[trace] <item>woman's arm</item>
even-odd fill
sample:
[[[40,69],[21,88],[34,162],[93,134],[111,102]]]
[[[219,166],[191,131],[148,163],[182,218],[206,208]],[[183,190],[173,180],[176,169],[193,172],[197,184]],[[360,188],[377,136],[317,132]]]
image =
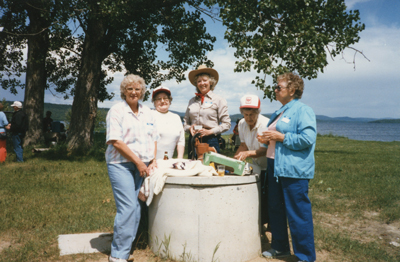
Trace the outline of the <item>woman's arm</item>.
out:
[[[222,98],[219,99],[221,99],[218,104],[218,120],[220,123],[218,127],[218,131],[213,133],[220,134],[229,130],[231,126],[231,121],[228,110],[228,106],[226,100]]]
[[[130,150],[130,149],[123,141],[119,140],[111,140],[107,142],[112,145],[120,154],[128,160],[134,163],[138,169],[140,176],[145,177],[149,175],[150,171],[148,168],[140,158]]]
[[[185,147],[182,145],[177,145],[177,158],[182,159],[183,159]]]
[[[256,158],[261,157],[266,155],[267,148],[263,147],[258,148],[260,149],[254,150],[248,150],[248,148],[246,144],[245,143],[241,143],[234,157],[236,159],[244,161],[246,159],[250,157],[252,158]]]

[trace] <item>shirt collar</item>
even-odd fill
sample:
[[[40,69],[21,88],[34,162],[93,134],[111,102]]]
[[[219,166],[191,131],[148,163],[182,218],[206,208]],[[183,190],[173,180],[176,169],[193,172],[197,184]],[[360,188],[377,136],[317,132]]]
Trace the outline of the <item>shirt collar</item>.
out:
[[[255,130],[259,128],[261,124],[260,115],[261,117],[261,115],[260,112],[257,118],[257,121],[254,127],[252,128],[254,129],[250,129],[250,127],[244,119],[244,122],[248,130],[251,131]]]
[[[299,99],[294,99],[288,103],[280,108],[280,109],[275,112],[276,115],[279,115],[284,111],[292,107],[298,100]]]
[[[124,101],[124,111],[128,113],[133,113],[131,114],[135,115],[130,107],[124,99],[123,103]],[[143,109],[142,103],[141,105],[138,101],[138,114],[139,116],[142,112],[142,107]]]

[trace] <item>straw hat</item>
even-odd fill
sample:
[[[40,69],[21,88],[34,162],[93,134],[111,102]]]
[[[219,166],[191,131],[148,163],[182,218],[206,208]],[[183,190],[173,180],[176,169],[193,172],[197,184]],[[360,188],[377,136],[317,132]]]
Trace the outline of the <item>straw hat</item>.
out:
[[[197,70],[193,70],[190,72],[189,73],[188,77],[190,82],[195,86],[197,87],[196,83],[194,80],[197,75],[202,74],[207,74],[214,78],[216,81],[215,85],[217,84],[219,79],[219,75],[217,71],[215,69],[209,68],[208,69],[206,65],[200,65]]]

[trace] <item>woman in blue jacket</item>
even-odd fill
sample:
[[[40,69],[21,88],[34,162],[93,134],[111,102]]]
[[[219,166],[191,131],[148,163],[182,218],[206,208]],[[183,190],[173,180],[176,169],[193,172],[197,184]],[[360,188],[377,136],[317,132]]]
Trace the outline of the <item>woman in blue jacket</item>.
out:
[[[299,101],[302,95],[304,87],[304,82],[299,76],[292,73],[286,73],[277,77],[278,84],[275,89],[276,98],[283,106],[272,115],[268,124],[268,131],[263,132],[263,135],[258,137],[259,141],[268,145],[267,154],[267,159],[268,166],[267,170],[269,187],[268,196],[269,203],[270,225],[272,236],[271,249],[262,253],[266,257],[281,257],[290,255],[290,251],[287,225],[288,221],[292,239],[293,250],[299,261],[316,261],[311,204],[308,195],[308,183],[314,176],[315,163],[314,154],[317,133],[315,115],[312,109]]]

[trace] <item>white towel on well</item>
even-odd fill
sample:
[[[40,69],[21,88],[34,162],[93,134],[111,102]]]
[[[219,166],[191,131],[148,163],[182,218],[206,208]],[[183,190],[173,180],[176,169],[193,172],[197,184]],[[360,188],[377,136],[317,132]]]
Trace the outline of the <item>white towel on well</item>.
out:
[[[157,160],[158,167],[150,176],[145,178],[146,182],[145,181],[144,185],[150,188],[145,188],[145,192],[148,193],[146,203],[149,206],[153,198],[154,194],[157,195],[161,192],[164,186],[166,180],[168,176],[176,177],[197,176],[195,175],[201,176],[210,177],[214,175],[218,177],[218,174],[213,167],[209,166],[203,165],[201,161],[199,160],[194,161],[190,160],[172,159],[167,160]],[[184,170],[178,169],[173,168],[173,164],[177,162],[185,162],[186,164]]]

